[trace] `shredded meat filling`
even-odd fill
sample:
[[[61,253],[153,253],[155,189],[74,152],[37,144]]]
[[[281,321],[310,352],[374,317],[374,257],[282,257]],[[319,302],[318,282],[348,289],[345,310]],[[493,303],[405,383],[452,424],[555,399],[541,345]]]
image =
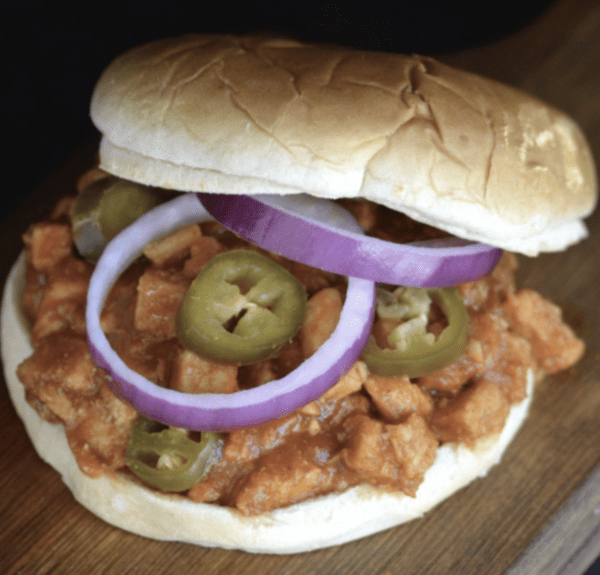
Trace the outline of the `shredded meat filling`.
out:
[[[230,506],[249,516],[364,483],[414,496],[441,443],[462,442],[469,446],[502,429],[511,405],[524,399],[529,369],[538,377],[570,366],[582,356],[585,346],[562,320],[559,308],[531,290],[517,290],[513,282],[516,258],[506,253],[495,270],[484,279],[459,286],[470,317],[470,336],[464,352],[454,364],[419,378],[373,376],[360,360],[325,396],[292,414],[256,427],[226,433],[221,458],[204,478],[186,493],[191,500]],[[185,228],[147,247],[144,262],[134,264],[117,282],[108,297],[101,320],[110,342],[128,365],[159,385],[191,393],[231,393],[282,377],[315,352],[336,327],[345,294],[344,278],[272,255],[275,260],[295,274],[309,295],[308,310],[301,330],[275,357],[253,366],[238,367],[208,362],[182,347],[175,337],[174,315],[190,281],[215,254],[241,247],[258,250],[214,222]],[[50,220],[33,225],[25,234],[27,281],[23,304],[31,320],[34,353],[17,368],[29,402],[47,421],[63,424],[72,450],[83,472],[93,476],[124,469],[124,455],[132,425],[139,414],[112,394],[104,381],[105,373],[93,364],[86,344],[84,318],[85,296],[92,267],[75,254],[68,216],[69,200],[62,200]],[[366,202],[347,202],[367,232],[400,241],[407,225],[404,217],[390,220],[390,213]],[[410,221],[410,233],[435,238],[440,232]],[[374,322],[374,336],[382,342],[390,328],[383,320]],[[433,318],[429,329],[440,329],[444,318]]]

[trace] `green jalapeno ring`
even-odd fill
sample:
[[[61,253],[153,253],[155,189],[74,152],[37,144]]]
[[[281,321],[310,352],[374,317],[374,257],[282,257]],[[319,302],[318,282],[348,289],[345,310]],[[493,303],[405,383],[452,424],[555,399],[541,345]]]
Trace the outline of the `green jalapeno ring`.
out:
[[[361,356],[372,374],[384,376],[392,376],[405,375],[410,378],[419,377],[445,367],[458,359],[466,346],[468,337],[469,317],[463,300],[457,288],[435,288],[426,290],[432,300],[439,305],[447,318],[448,324],[434,343],[428,344],[424,342],[411,345],[409,349],[403,351],[392,349],[382,349],[376,343],[372,336]]]
[[[107,243],[121,231],[142,215],[162,202],[162,197],[156,189],[113,176],[109,176],[93,182],[82,191],[78,195],[73,206],[72,217],[72,224],[74,241],[80,254],[94,264],[99,258]]]
[[[268,359],[295,335],[302,323],[306,310],[306,293],[301,283],[287,270],[266,256],[247,250],[232,250],[216,256],[209,261],[192,283],[179,309],[176,321],[178,338],[183,345],[200,356],[216,362],[238,365],[247,365]]]
[[[186,491],[201,479],[219,456],[221,443],[218,433],[202,431],[201,440],[197,442],[187,436],[184,430],[168,427],[142,416],[133,425],[126,451],[126,464],[131,471],[145,483],[165,491],[174,492]],[[162,457],[170,458],[176,463],[172,468],[156,466]]]

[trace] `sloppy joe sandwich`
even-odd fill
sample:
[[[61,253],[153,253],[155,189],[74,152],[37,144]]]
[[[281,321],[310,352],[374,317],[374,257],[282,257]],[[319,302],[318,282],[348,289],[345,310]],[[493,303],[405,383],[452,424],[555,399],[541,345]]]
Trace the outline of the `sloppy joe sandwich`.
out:
[[[89,166],[45,221],[34,223],[23,235],[24,251],[9,277],[2,300],[2,358],[11,398],[39,455],[57,469],[77,500],[107,522],[143,536],[266,553],[301,552],[347,542],[417,518],[497,464],[526,417],[537,380],[578,363],[586,345],[562,319],[560,308],[537,292],[514,284],[519,255],[564,250],[587,236],[584,218],[593,211],[597,195],[595,167],[583,134],[567,115],[520,91],[423,57],[353,51],[276,39],[193,35],[146,44],[115,59],[99,78],[91,102],[91,119],[102,134],[98,166]]]

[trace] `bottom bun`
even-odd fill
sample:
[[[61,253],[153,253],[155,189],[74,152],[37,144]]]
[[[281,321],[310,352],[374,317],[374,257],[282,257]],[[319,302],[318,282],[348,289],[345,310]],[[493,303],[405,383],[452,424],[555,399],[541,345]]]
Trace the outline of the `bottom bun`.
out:
[[[5,377],[11,398],[39,456],[57,470],[77,501],[106,522],[131,532],[154,539],[180,541],[210,547],[232,548],[257,553],[297,553],[345,543],[389,528],[419,517],[476,478],[484,476],[490,468],[499,462],[505,450],[527,416],[533,390],[533,374],[529,373],[528,397],[520,403],[513,405],[502,433],[482,440],[472,450],[461,444],[445,444],[439,447],[434,465],[428,470],[415,498],[399,493],[382,492],[365,484],[342,493],[327,495],[257,516],[246,517],[231,509],[210,504],[196,503],[181,496],[159,493],[146,488],[125,475],[107,475],[94,479],[81,472],[68,445],[63,426],[44,421],[25,399],[24,389],[16,374],[17,366],[33,352],[30,342],[28,322],[22,310],[21,298],[25,283],[25,265],[23,254],[11,271],[3,295],[1,317],[2,354]]]

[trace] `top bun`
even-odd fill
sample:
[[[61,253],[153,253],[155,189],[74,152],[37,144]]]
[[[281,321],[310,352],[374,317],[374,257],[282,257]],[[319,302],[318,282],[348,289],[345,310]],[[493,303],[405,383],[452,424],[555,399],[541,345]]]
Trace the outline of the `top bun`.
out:
[[[593,158],[581,130],[567,115],[533,97],[499,83],[445,65],[426,57],[355,51],[342,48],[308,45],[289,40],[196,35],[153,42],[129,51],[112,62],[99,79],[91,103],[91,118],[103,135],[100,152],[101,168],[118,176],[151,185],[180,190],[231,193],[307,193],[322,197],[364,197],[464,238],[531,255],[563,249],[587,235],[582,219],[594,209],[597,187]]]

